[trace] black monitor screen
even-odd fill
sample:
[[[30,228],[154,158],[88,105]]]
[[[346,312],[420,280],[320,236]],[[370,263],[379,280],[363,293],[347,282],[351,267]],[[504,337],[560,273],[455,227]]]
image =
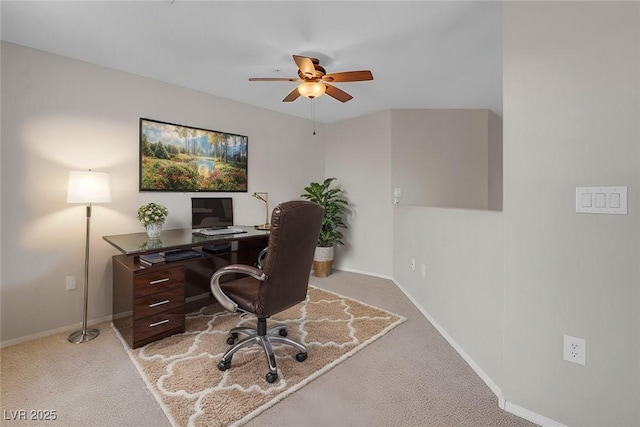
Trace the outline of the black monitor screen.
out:
[[[233,207],[232,198],[192,198],[192,229],[207,228],[223,228],[233,225]]]

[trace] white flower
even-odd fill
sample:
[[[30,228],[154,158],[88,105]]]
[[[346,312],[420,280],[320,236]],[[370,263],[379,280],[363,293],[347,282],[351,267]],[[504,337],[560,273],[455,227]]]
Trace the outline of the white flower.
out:
[[[162,205],[151,202],[145,205],[140,206],[138,210],[138,218],[142,225],[146,227],[148,225],[154,223],[158,223],[163,224],[168,214],[167,208]]]

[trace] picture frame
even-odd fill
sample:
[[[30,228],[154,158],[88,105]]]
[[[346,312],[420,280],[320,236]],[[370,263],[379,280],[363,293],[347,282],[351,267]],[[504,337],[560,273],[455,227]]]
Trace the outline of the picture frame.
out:
[[[144,118],[139,119],[139,191],[190,192],[247,192],[248,174],[248,137],[241,135],[205,129]]]

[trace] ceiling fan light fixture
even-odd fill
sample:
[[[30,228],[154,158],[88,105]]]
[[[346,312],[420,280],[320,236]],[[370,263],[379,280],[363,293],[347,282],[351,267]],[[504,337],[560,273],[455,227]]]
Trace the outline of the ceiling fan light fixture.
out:
[[[318,97],[324,94],[326,90],[326,86],[324,84],[317,82],[305,82],[300,84],[297,88],[300,95],[307,97],[311,99]]]

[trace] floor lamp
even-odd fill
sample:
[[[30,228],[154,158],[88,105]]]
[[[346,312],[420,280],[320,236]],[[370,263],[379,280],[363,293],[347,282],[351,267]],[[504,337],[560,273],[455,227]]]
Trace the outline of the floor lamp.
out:
[[[85,254],[84,287],[84,304],[82,330],[73,333],[69,335],[68,340],[73,343],[83,343],[92,340],[100,334],[98,329],[87,328],[88,289],[89,273],[90,222],[92,203],[107,203],[111,201],[109,176],[107,173],[103,173],[88,171],[70,171],[69,176],[67,199],[67,203],[81,203],[86,204],[86,231]]]

